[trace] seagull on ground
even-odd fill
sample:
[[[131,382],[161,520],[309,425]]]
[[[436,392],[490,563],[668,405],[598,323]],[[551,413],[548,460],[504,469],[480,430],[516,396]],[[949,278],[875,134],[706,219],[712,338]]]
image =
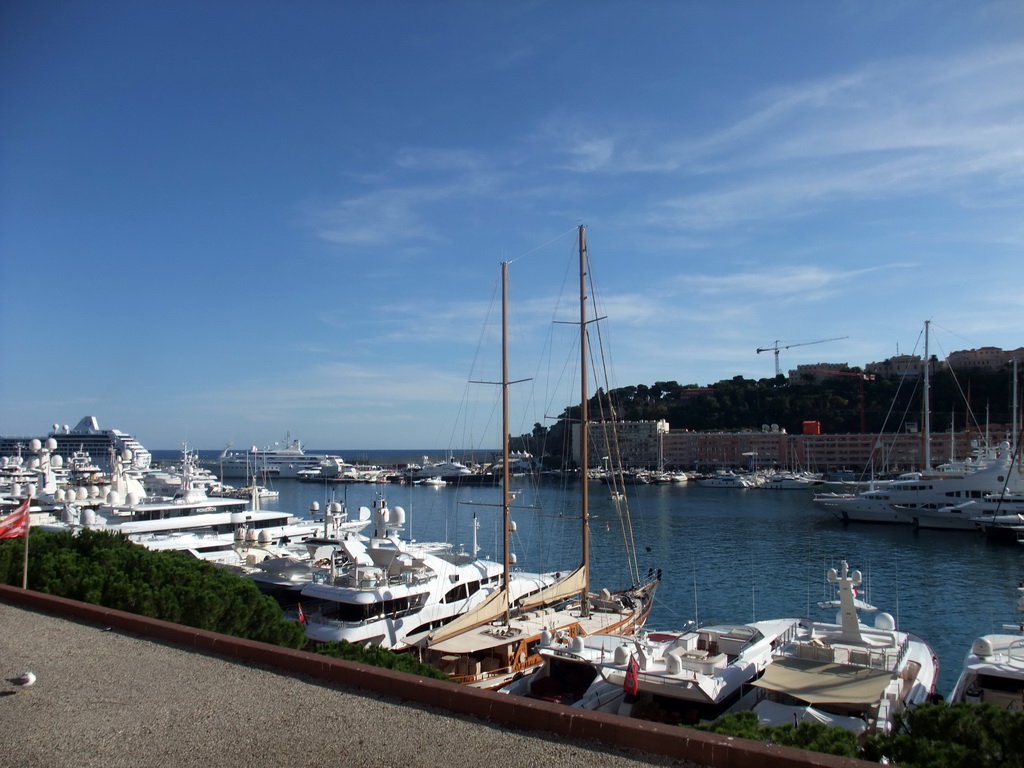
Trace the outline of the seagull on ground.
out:
[[[33,672],[28,671],[11,678],[7,678],[7,681],[15,686],[20,690],[25,690],[34,684],[36,680],[36,677]]]

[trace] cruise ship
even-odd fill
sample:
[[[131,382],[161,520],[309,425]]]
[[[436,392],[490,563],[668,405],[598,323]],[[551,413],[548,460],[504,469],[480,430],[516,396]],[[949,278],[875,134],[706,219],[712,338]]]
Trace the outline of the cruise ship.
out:
[[[54,424],[51,433],[44,436],[0,436],[0,457],[17,457],[27,454],[30,441],[38,438],[44,445],[47,439],[52,438],[58,443],[55,454],[60,455],[68,466],[76,455],[88,454],[92,462],[101,470],[108,473],[112,470],[112,457],[122,455],[126,450],[131,452],[130,469],[149,470],[152,458],[150,453],[132,436],[115,429],[101,429],[95,416],[87,416],[82,418],[74,428]]]

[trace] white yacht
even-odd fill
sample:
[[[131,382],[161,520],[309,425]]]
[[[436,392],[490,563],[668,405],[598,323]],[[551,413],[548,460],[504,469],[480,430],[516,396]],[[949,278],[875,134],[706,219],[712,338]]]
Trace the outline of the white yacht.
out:
[[[986,496],[984,500],[971,504],[972,523],[990,539],[1024,543],[1024,493],[1005,493]]]
[[[925,515],[931,517],[930,512],[938,508],[982,500],[989,495],[1002,493],[1007,487],[1013,492],[1024,487],[1024,479],[1014,463],[1009,443],[1003,442],[999,446],[994,457],[944,466],[932,471],[902,474],[898,479],[880,484],[876,487],[856,494],[818,494],[814,500],[845,522],[864,522],[902,524],[913,524],[918,510],[924,510]]]
[[[770,475],[761,483],[757,487],[768,490],[806,490],[825,485],[822,476],[803,473],[786,473]]]
[[[976,638],[965,658],[962,672],[949,699],[950,704],[963,703],[987,703],[1004,709],[1019,710],[1024,708],[1024,622],[1013,625],[1004,625],[1004,629],[1012,632],[989,634]],[[1024,585],[1018,588],[1018,610],[1024,610]]]
[[[296,542],[318,534],[321,525],[311,520],[302,520],[280,511],[262,510],[251,500],[208,496],[204,487],[193,483],[190,476],[191,464],[183,463],[183,489],[171,498],[147,498],[141,486],[127,471],[128,456],[115,464],[111,488],[104,499],[79,498],[80,489],[70,496],[58,492],[55,499],[59,520],[40,523],[42,529],[75,531],[82,528],[122,533],[135,542],[154,550],[170,549],[186,551],[199,558],[225,562],[239,560],[238,544],[245,544],[248,548]],[[245,557],[257,558],[258,552],[247,552]],[[270,555],[263,552],[257,559]]]
[[[464,464],[458,461],[452,456],[448,456],[445,460],[438,462],[430,462],[427,456],[423,456],[423,465],[412,471],[410,476],[414,480],[426,479],[436,477],[445,480],[457,480],[473,474],[472,470]]]
[[[750,488],[756,485],[751,479],[731,472],[721,472],[710,476],[699,478],[697,482],[701,487],[722,488]]]
[[[405,511],[400,507],[389,508],[384,499],[378,496],[370,512],[361,511],[360,518],[372,515],[373,535],[368,539],[352,536],[339,540],[339,558],[330,558],[329,569],[300,590],[306,633],[313,640],[370,643],[397,651],[409,647],[410,638],[440,627],[479,605],[501,586],[504,566],[499,562],[476,559],[468,554],[456,552],[447,544],[411,543],[398,538],[397,531],[404,525]],[[516,574],[510,581],[510,588],[518,598],[539,591],[556,581],[554,575]]]
[[[775,650],[772,662],[754,685],[760,689],[760,700],[752,707],[763,725],[793,724],[799,721],[819,722],[842,727],[857,733],[887,732],[892,728],[894,714],[910,706],[929,701],[934,694],[938,673],[937,655],[925,641],[913,634],[896,628],[894,617],[887,613],[878,613],[872,628],[860,623],[858,610],[876,610],[856,597],[862,579],[859,571],[851,571],[844,560],[840,570],[831,569],[826,577],[838,590],[838,599],[820,605],[839,608],[835,624],[801,621],[798,633]]]
[[[576,707],[641,718],[694,724],[713,720],[734,709],[750,709],[756,694],[749,685],[772,663],[774,651],[798,633],[798,619],[780,619],[742,624],[718,624],[676,632],[640,632],[634,637],[604,635],[570,638],[547,633],[537,650],[545,659],[541,671],[505,686],[500,692],[558,702]]]
[[[284,441],[284,447],[278,447],[259,449],[254,445],[249,451],[232,451],[225,449],[218,458],[204,463],[206,467],[222,478],[244,478],[248,479],[279,478],[296,479],[303,470],[319,471],[325,456],[305,453],[301,442],[287,434]]]

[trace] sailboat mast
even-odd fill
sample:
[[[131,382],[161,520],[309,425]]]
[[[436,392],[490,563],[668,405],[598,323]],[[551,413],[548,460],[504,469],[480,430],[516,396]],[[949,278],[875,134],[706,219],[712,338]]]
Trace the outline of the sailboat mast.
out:
[[[581,492],[582,556],[582,565],[584,572],[584,581],[580,601],[582,616],[589,616],[589,592],[590,588],[589,557],[590,542],[589,537],[589,432],[587,359],[588,331],[587,325],[586,258],[585,228],[582,224],[578,228],[579,256],[580,297],[581,396],[580,435],[581,474],[580,478]]]
[[[924,354],[924,376],[923,399],[924,436],[923,455],[923,465],[922,470],[926,472],[931,470],[931,450],[930,441],[931,437],[930,420],[930,370],[929,347],[929,331],[930,321],[925,320]]]
[[[502,443],[502,500],[503,522],[503,589],[508,590],[510,581],[510,548],[509,544],[511,523],[510,516],[509,416],[508,329],[508,317],[507,284],[508,262],[501,262],[502,302],[502,426],[503,430]],[[505,619],[507,623],[510,619],[510,602],[506,601]]]

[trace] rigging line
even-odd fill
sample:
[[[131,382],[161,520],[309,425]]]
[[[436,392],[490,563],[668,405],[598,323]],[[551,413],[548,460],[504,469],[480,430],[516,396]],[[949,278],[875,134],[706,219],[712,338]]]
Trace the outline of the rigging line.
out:
[[[510,266],[520,259],[530,255],[535,252],[569,235],[576,235],[578,232],[578,228],[574,226],[569,230],[555,236],[546,242],[542,243],[512,259],[507,259],[505,260]]]

